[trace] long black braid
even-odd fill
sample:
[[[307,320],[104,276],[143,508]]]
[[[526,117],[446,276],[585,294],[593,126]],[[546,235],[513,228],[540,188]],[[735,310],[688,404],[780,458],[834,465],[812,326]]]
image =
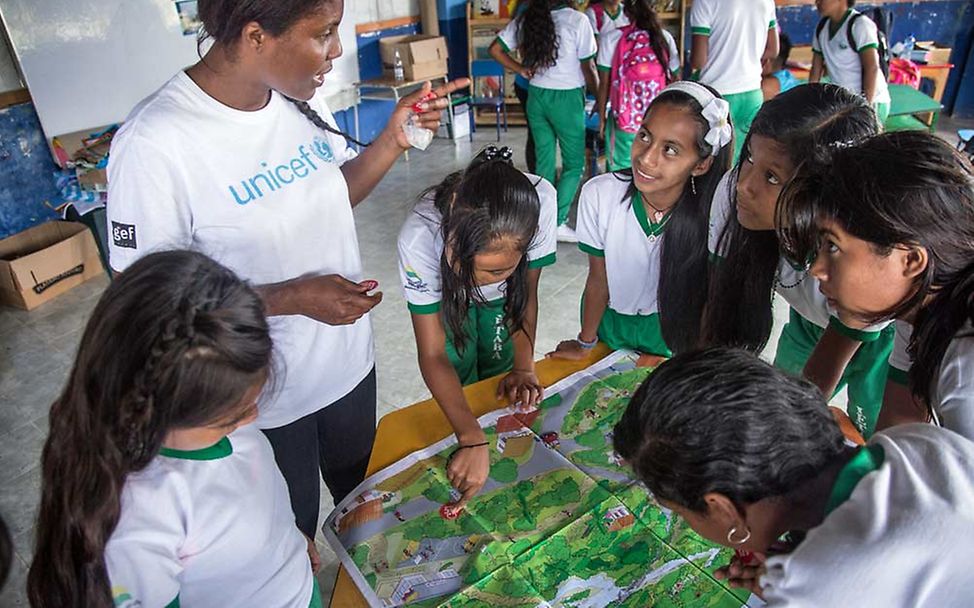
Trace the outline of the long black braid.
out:
[[[368,147],[371,143],[363,143],[355,138],[334,127],[329,124],[312,108],[308,102],[285,97],[289,101],[296,106],[301,113],[311,122],[316,126],[325,131],[343,137],[348,142],[361,148]]]

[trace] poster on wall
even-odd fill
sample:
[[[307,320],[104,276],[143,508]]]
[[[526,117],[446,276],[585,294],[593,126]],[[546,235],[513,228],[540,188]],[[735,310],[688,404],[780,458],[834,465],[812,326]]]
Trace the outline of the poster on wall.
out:
[[[183,0],[175,2],[177,14],[178,14],[183,35],[188,36],[196,36],[198,33],[202,24],[198,16],[197,0]]]

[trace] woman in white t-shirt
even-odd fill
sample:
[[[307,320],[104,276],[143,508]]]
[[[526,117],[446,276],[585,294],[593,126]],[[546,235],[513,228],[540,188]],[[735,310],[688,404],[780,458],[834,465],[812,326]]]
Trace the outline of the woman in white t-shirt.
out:
[[[595,35],[586,16],[560,0],[532,0],[523,11],[502,30],[489,49],[491,56],[509,70],[530,80],[526,114],[534,141],[538,174],[557,187],[559,239],[574,242],[576,236],[567,224],[570,209],[582,178],[585,162],[585,87],[594,96],[598,91],[598,77],[594,63],[597,52]],[[557,173],[556,162],[557,149],[561,152],[561,172]],[[519,50],[521,60],[517,61],[509,54]]]
[[[848,444],[818,389],[810,382],[790,376],[742,350],[714,349],[680,355],[660,365],[635,393],[613,434],[614,446],[663,507],[675,511],[703,538],[738,550],[730,565],[717,570],[716,576],[764,597],[768,607],[861,605],[906,608],[968,605],[974,594],[974,579],[968,572],[974,556],[974,468],[974,443],[948,430],[921,424],[906,425],[878,433],[862,448]],[[786,554],[769,555],[778,538],[789,532],[804,533],[804,539]]]
[[[486,481],[489,465],[487,439],[462,392],[462,386],[503,373],[497,394],[528,409],[542,400],[542,387],[534,371],[534,346],[538,307],[537,290],[542,268],[555,262],[557,201],[554,187],[540,177],[523,174],[511,164],[511,149],[489,146],[463,171],[451,175],[425,193],[402,227],[398,242],[400,275],[417,342],[420,370],[431,392],[455,431],[459,446],[446,471],[450,481],[462,495],[455,508],[462,508]]]
[[[42,457],[42,493],[34,558],[27,582],[31,605],[40,608],[86,607],[239,606],[294,608],[322,606],[312,571],[319,561],[313,542],[298,531],[284,481],[267,440],[252,424],[258,413],[257,401],[272,369],[272,340],[259,295],[236,275],[200,253],[171,251],[148,255],[132,265],[104,292],[86,327],[68,383],[50,410],[50,431]]]
[[[790,316],[777,344],[774,364],[791,373],[804,375],[830,396],[848,386],[848,414],[860,432],[868,438],[873,431],[881,407],[886,378],[886,361],[893,343],[893,328],[886,322],[873,327],[845,326],[820,292],[818,281],[808,273],[808,264],[793,264],[782,257],[775,229],[777,202],[800,166],[813,163],[826,164],[838,147],[851,145],[877,133],[878,125],[874,112],[862,98],[836,85],[813,84],[788,90],[764,104],[754,120],[736,168],[727,174],[715,194],[711,209],[709,248],[714,264],[705,319],[704,344],[741,347],[761,353],[772,334],[772,296],[776,293],[788,303]]]
[[[382,299],[374,281],[364,280],[352,213],[409,145],[402,126],[430,85],[399,103],[384,131],[359,155],[349,148],[318,91],[342,50],[337,31],[344,11],[341,0],[260,0],[244,3],[200,0],[198,13],[212,45],[200,62],[179,73],[135,108],[113,142],[110,158],[108,204],[110,263],[119,272],[144,254],[158,249],[191,248],[208,254],[254,284],[264,300],[280,359],[280,390],[265,396],[257,425],[267,433],[288,486],[300,529],[313,538],[317,527],[321,477],[337,502],[364,478],[375,430],[375,375],[370,310]],[[445,99],[426,100],[418,121],[435,130]],[[440,99],[457,87],[454,82],[434,92]]]
[[[974,199],[974,171],[968,161],[948,144],[931,134],[910,131],[881,134],[856,147],[837,151],[829,168],[804,176],[784,201],[789,221],[779,227],[788,236],[789,254],[793,259],[815,259],[810,271],[845,324],[897,319],[897,346],[890,358],[891,367],[877,427],[881,429],[900,423],[927,420],[932,413],[942,425],[974,441]]]

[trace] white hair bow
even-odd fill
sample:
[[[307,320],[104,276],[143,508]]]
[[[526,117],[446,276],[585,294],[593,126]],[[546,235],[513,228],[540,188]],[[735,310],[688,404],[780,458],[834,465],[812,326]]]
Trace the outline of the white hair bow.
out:
[[[703,139],[712,147],[712,155],[717,156],[722,148],[731,143],[733,136],[733,128],[729,119],[730,106],[726,100],[714,97],[703,107],[702,114],[710,126],[710,129]]]

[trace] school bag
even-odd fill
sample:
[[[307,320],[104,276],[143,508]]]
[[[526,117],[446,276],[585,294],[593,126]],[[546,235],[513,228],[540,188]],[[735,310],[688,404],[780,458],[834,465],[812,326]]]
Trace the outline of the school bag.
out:
[[[590,7],[593,11],[596,17],[596,26],[595,33],[597,36],[600,32],[605,22],[605,7],[600,3],[592,4]]]
[[[919,66],[915,63],[907,59],[899,58],[893,58],[890,63],[890,72],[888,80],[889,84],[903,84],[911,87],[915,89],[919,89],[921,80],[921,74]]]
[[[885,79],[889,82],[891,54],[888,39],[889,33],[892,29],[893,16],[889,12],[879,8],[873,8],[871,19],[876,25],[877,30],[879,65]],[[856,12],[849,20],[846,30],[849,46],[854,52],[857,46],[853,36],[853,27],[856,20],[864,16],[864,13]],[[821,33],[827,25],[829,20],[827,17],[823,17],[816,27],[815,36],[818,40]]]
[[[668,57],[658,58],[653,50],[648,32],[630,24],[620,29],[620,38],[613,57],[610,75],[610,100],[613,113],[619,129],[628,133],[636,133],[639,129],[646,111],[653,100],[668,84]]]

